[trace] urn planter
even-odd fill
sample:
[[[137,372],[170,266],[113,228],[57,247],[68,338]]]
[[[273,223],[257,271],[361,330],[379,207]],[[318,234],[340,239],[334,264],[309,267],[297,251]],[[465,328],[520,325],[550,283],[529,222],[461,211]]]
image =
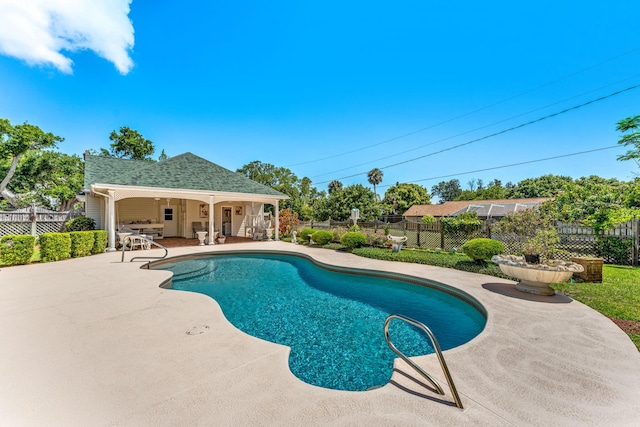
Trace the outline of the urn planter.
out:
[[[583,272],[583,267],[579,264],[557,260],[551,261],[545,264],[529,264],[521,257],[510,255],[497,255],[492,258],[492,262],[498,264],[502,272],[506,275],[516,278],[520,280],[515,289],[520,291],[540,295],[554,295],[555,291],[548,285],[551,283],[558,283],[570,280],[574,272]]]

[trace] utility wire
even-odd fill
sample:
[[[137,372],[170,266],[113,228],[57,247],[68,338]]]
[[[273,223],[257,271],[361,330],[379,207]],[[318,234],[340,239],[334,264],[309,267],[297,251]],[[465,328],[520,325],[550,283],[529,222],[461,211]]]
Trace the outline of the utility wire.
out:
[[[569,74],[520,93],[480,108],[463,114],[423,128],[403,134],[399,136],[384,140],[377,143],[349,151],[325,157],[287,165],[284,167],[289,167],[298,166],[331,159],[355,153],[365,149],[369,149],[375,147],[404,138],[445,124],[468,116],[493,107],[520,97],[567,79],[605,64],[630,54],[637,52],[640,48],[635,48],[631,50]]]
[[[340,169],[309,177],[312,179],[328,175],[366,165],[371,164],[394,157],[421,149],[442,142],[449,140],[471,133],[505,122],[530,114],[537,111],[543,110],[549,107],[560,104],[565,102],[603,89],[629,80],[637,78],[640,74],[635,75],[630,77],[586,92],[549,104],[498,121],[451,136],[434,141],[414,148],[388,155],[381,159],[377,159]]]
[[[428,157],[468,145],[515,130],[534,124],[553,117],[558,116],[583,107],[612,97],[620,94],[640,87],[640,84],[638,84],[586,102],[539,118],[513,127],[478,138],[447,148],[421,156],[392,164],[379,168],[382,170],[416,161]],[[365,174],[365,172],[358,173],[338,178],[338,180],[359,176]],[[313,183],[317,185],[330,182],[331,181],[321,181],[323,182]]]
[[[612,146],[583,151],[539,159],[526,161],[510,164],[475,170],[472,171],[462,172],[445,175],[409,181],[409,183],[415,183],[420,182],[440,179],[457,176],[500,169],[540,162],[579,155],[611,149],[615,148],[619,148],[619,144],[618,145]],[[386,185],[378,185],[378,188],[385,188],[396,184],[388,184]]]

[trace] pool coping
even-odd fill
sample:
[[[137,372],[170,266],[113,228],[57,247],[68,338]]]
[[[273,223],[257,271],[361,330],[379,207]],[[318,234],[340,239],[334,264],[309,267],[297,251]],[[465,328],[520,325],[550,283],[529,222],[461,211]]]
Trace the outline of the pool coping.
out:
[[[246,335],[227,322],[215,300],[199,294],[164,289],[159,286],[172,275],[166,271],[140,269],[142,262],[120,263],[120,253],[107,253],[86,258],[0,269],[0,359],[0,419],[6,425],[321,425],[332,424],[363,425],[640,425],[640,355],[631,341],[613,322],[585,305],[561,296],[543,297],[515,292],[513,282],[493,277],[430,266],[365,259],[350,254],[280,242],[259,242],[169,249],[170,257],[215,251],[262,250],[294,252],[335,267],[351,267],[426,278],[463,291],[481,303],[488,312],[485,331],[465,345],[443,352],[466,409],[456,409],[434,355],[412,358],[443,384],[445,396],[436,395],[418,384],[418,376],[398,359],[391,383],[379,389],[365,392],[348,392],[323,389],[303,383],[287,370],[288,348]]]

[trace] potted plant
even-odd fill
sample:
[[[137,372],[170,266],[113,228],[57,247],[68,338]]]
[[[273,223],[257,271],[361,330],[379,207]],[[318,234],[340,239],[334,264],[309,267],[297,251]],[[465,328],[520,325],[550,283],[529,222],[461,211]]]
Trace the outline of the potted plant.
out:
[[[532,264],[538,264],[541,260],[549,260],[553,258],[558,251],[558,247],[560,240],[556,229],[552,227],[537,230],[535,236],[526,241],[523,247],[524,255],[526,262]]]

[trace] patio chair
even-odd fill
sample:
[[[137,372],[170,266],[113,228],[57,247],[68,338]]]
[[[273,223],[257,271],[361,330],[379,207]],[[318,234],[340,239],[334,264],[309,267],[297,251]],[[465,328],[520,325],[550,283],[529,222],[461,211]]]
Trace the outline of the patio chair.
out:
[[[196,238],[196,232],[201,231],[207,231],[207,230],[203,228],[202,222],[192,222],[192,226],[193,238]]]

